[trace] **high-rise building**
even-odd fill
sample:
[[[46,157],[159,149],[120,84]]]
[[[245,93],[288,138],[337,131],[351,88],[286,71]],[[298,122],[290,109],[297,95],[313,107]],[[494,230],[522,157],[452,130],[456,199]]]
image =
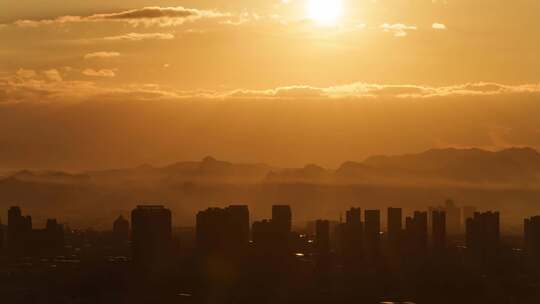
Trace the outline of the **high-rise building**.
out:
[[[123,216],[120,216],[114,221],[113,226],[113,236],[115,240],[121,242],[125,242],[129,240],[129,221],[124,218]]]
[[[445,211],[432,211],[432,246],[434,250],[439,252],[445,249],[446,245],[446,215]]]
[[[277,230],[275,225],[272,220],[263,220],[261,221],[255,221],[252,226],[252,240],[255,246],[256,252],[265,256],[266,258],[270,256],[276,257],[281,257],[287,255],[289,252],[289,248],[288,243],[284,241],[281,237],[282,233]]]
[[[232,205],[225,209],[227,210],[228,221],[226,229],[228,234],[227,238],[233,248],[244,248],[248,246],[250,238],[250,216],[248,206],[244,205]]]
[[[292,214],[290,206],[286,205],[273,205],[272,208],[272,221],[276,227],[277,230],[284,234],[289,235],[292,229]]]
[[[473,218],[468,219],[466,223],[466,245],[470,252],[477,257],[483,259],[489,258],[495,255],[498,251],[500,243],[500,217],[499,212],[490,212],[492,211],[483,213],[475,212]]]
[[[402,233],[402,208],[393,208],[389,207],[387,211],[387,237],[390,253],[394,255],[399,253],[400,247],[400,241]]]
[[[477,212],[477,208],[474,206],[464,206],[462,209],[462,219],[463,227],[465,227],[467,219],[472,218],[474,217],[474,213]]]
[[[226,208],[210,208],[197,214],[196,221],[196,235],[197,247],[202,253],[209,254],[219,254],[223,253],[229,254],[238,253],[246,249],[249,243],[249,236],[250,232],[249,225],[249,211],[247,206],[234,205]]]
[[[317,220],[316,223],[316,238],[315,243],[317,250],[318,253],[324,255],[329,253],[330,251],[330,222],[327,220]]]
[[[415,211],[413,217],[406,217],[406,224],[405,233],[406,245],[407,251],[409,256],[418,256],[423,255],[427,252],[428,234],[428,213],[426,212]]]
[[[5,243],[5,239],[4,235],[5,229],[0,219],[0,252],[4,249]]]
[[[446,218],[446,231],[448,235],[457,235],[462,233],[461,223],[462,221],[461,209],[455,205],[453,200],[448,199],[443,206],[431,207],[429,209],[428,217],[428,222],[429,226],[433,226],[432,219],[432,215],[434,211],[444,211]]]
[[[132,254],[133,262],[140,267],[148,269],[158,269],[166,265],[169,259],[170,255],[172,239],[172,223],[171,212],[163,206],[155,205],[141,205],[134,209],[131,214],[132,232]]]
[[[361,209],[359,208],[355,208],[353,207],[346,211],[346,223],[351,224],[357,224],[361,223]]]
[[[364,241],[365,249],[365,254],[367,258],[374,258],[379,256],[380,252],[380,232],[381,228],[380,223],[380,210],[365,210],[364,216],[365,218]]]
[[[539,262],[540,256],[540,216],[536,216],[524,219],[524,248],[527,255],[532,260]]]
[[[446,200],[444,209],[446,216],[446,221],[447,233],[450,234],[454,235],[462,233],[461,226],[461,209],[455,205],[454,201],[450,200]]]
[[[347,267],[360,263],[363,256],[364,246],[363,240],[364,232],[360,208],[352,208],[346,211],[345,223],[339,224],[337,237],[338,243],[337,249],[342,256]]]
[[[10,208],[8,212],[7,245],[10,253],[14,255],[23,255],[28,253],[31,251],[31,247],[32,219],[30,216],[23,216],[20,208],[15,206]]]

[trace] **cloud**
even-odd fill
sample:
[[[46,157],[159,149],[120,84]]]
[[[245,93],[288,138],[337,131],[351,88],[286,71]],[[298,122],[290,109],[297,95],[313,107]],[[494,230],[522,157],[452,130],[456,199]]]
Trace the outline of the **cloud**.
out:
[[[433,29],[440,30],[446,30],[447,28],[445,24],[439,23],[433,23],[432,26]]]
[[[408,35],[408,31],[418,30],[417,26],[413,25],[407,25],[399,23],[395,24],[384,23],[379,27],[384,31],[393,33],[395,37],[404,37]]]
[[[63,80],[61,75],[59,71],[56,69],[51,69],[49,70],[43,71],[43,73],[47,79],[52,80],[50,81],[60,82]]]
[[[0,76],[0,103],[8,101],[41,101],[45,100],[61,102],[65,99],[73,100],[84,99],[91,99],[97,96],[101,98],[120,98],[130,100],[147,100],[158,99],[181,100],[191,99],[198,100],[243,100],[247,101],[266,100],[365,100],[383,100],[387,99],[404,100],[429,100],[439,98],[481,97],[498,96],[540,96],[540,83],[536,84],[508,85],[491,82],[480,82],[446,86],[433,86],[406,84],[379,84],[358,82],[349,84],[324,87],[320,87],[305,85],[297,85],[285,86],[262,90],[241,89],[220,91],[208,91],[192,90],[182,91],[153,84],[137,84],[118,86],[113,89],[87,81],[64,80],[61,73],[66,69],[50,69],[42,71],[20,69],[10,76]],[[83,75],[90,77],[112,78],[116,76],[118,69],[99,69],[87,68],[79,72]]]
[[[33,70],[23,69],[19,69],[16,73],[16,75],[22,78],[32,78],[37,76],[37,73]]]
[[[149,26],[153,25],[162,26],[170,26],[179,25],[189,21],[194,21],[205,18],[213,18],[229,16],[229,14],[221,13],[216,11],[185,8],[180,6],[174,7],[163,7],[153,6],[144,8],[101,14],[96,14],[85,16],[60,16],[53,19],[44,19],[40,20],[30,19],[19,20],[15,21],[15,25],[22,27],[37,27],[45,25],[61,24],[81,22],[96,22],[111,21],[126,22],[135,26],[142,25]]]
[[[168,33],[129,33],[127,34],[119,35],[115,36],[111,36],[103,38],[104,40],[115,41],[131,41],[154,40],[167,40],[174,39],[175,35]]]
[[[103,52],[97,52],[89,53],[84,56],[84,59],[89,59],[100,58],[98,59],[110,58],[119,57],[121,53],[117,52],[105,52],[101,51]]]
[[[116,76],[116,69],[103,69],[97,70],[89,68],[82,70],[82,74],[86,76],[95,77],[102,77],[111,78]]]

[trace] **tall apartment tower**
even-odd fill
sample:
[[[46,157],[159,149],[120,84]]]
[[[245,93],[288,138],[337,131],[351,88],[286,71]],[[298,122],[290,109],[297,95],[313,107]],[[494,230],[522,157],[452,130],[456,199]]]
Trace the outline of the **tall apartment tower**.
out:
[[[402,208],[393,208],[389,207],[387,211],[387,235],[388,247],[392,255],[398,254],[400,249],[400,243],[402,232]]]
[[[316,239],[315,243],[317,250],[318,253],[322,255],[327,255],[330,251],[330,222],[327,220],[317,220],[316,223]]]
[[[406,240],[406,245],[408,253],[413,256],[419,256],[425,254],[427,250],[428,236],[428,213],[426,212],[415,211],[413,217],[407,217],[406,220],[405,236]]]
[[[165,266],[169,260],[172,242],[172,224],[171,211],[160,205],[141,205],[131,211],[132,235],[132,256],[134,264],[142,268],[152,270],[157,270]]]
[[[249,242],[250,232],[249,211],[247,206],[235,205],[225,208],[210,208],[204,211],[200,211],[196,217],[196,235],[197,247],[201,253],[210,254],[232,254],[241,252],[247,249]]]
[[[364,241],[365,249],[365,254],[367,258],[375,258],[379,256],[380,252],[380,232],[381,228],[380,223],[380,210],[365,210],[364,216],[365,218]]]
[[[350,265],[359,263],[363,255],[363,224],[361,220],[361,208],[350,208],[346,213],[346,222],[339,225],[339,248],[346,264]]]
[[[32,218],[29,216],[23,216],[20,208],[15,206],[8,210],[7,244],[10,254],[18,256],[27,254],[31,251],[31,247],[30,241],[32,230]]]
[[[227,217],[228,221],[226,230],[228,234],[228,239],[232,248],[240,248],[242,249],[247,247],[249,243],[250,237],[250,215],[248,206],[244,205],[232,205],[226,208],[227,212]]]
[[[431,216],[432,220],[432,247],[435,252],[439,252],[445,249],[446,245],[446,215],[445,211],[433,211]]]
[[[527,256],[538,263],[540,262],[540,216],[536,216],[529,218],[524,219],[524,248]]]
[[[493,256],[498,252],[500,241],[500,217],[499,212],[490,212],[492,211],[483,213],[476,212],[473,217],[468,219],[466,223],[466,245],[470,252],[478,258],[483,259],[489,258]]]
[[[462,209],[462,218],[463,228],[464,226],[465,228],[467,219],[472,218],[474,217],[474,213],[477,212],[477,208],[474,206],[464,206]]]
[[[280,231],[285,234],[289,235],[292,229],[292,214],[290,206],[286,205],[273,205],[272,208],[272,221],[276,227],[278,231]]]

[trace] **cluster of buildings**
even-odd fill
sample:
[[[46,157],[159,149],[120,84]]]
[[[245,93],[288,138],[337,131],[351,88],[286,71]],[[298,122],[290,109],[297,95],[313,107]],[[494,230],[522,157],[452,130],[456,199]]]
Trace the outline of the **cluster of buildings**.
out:
[[[9,255],[16,256],[45,255],[54,255],[62,251],[64,244],[64,235],[63,226],[59,224],[56,219],[47,219],[45,229],[34,229],[32,223],[32,217],[28,215],[23,215],[19,207],[11,207],[8,211],[8,218],[7,225],[0,234],[0,248],[7,247]]]
[[[428,254],[443,254],[449,245],[449,237],[465,234],[467,250],[475,257],[484,258],[497,252],[500,242],[500,221],[498,212],[479,213],[472,207],[459,208],[451,201],[447,201],[444,206],[429,208],[429,211],[415,211],[411,216],[404,216],[402,208],[388,208],[386,218],[386,230],[383,226],[381,210],[362,210],[358,208],[352,208],[345,213],[345,220],[338,222],[322,219],[313,222],[312,237],[292,231],[292,212],[289,205],[273,205],[272,210],[272,218],[253,222],[250,229],[250,220],[248,206],[233,205],[225,208],[210,208],[198,213],[196,219],[196,244],[200,254],[212,254],[242,255],[248,249],[255,254],[261,254],[269,257],[309,251],[319,256],[334,254],[341,256],[345,262],[373,260],[383,257],[394,258],[405,257],[409,258],[424,257]],[[537,225],[530,229],[530,239],[538,240],[537,249],[540,254],[540,217],[533,222]],[[302,247],[302,238],[312,245]]]
[[[449,245],[448,236],[465,233],[465,244],[468,252],[479,258],[488,258],[496,253],[500,246],[500,217],[498,212],[477,212],[471,207],[458,208],[450,200],[443,206],[431,208],[427,211],[416,211],[405,217],[401,208],[387,208],[386,229],[382,229],[381,210],[363,210],[354,207],[346,211],[344,220],[337,222],[321,219],[314,222],[312,235],[293,232],[292,208],[287,205],[273,205],[271,219],[251,222],[248,206],[242,205],[232,205],[225,208],[211,208],[201,211],[196,215],[195,242],[197,254],[201,256],[220,255],[231,257],[242,257],[248,254],[269,257],[279,257],[309,251],[317,256],[340,255],[345,263],[378,259],[384,257],[392,259],[422,257],[431,254],[444,253]],[[131,225],[127,219],[120,217],[113,223],[112,237],[116,242],[130,244],[132,261],[135,265],[152,268],[164,267],[173,254],[172,216],[170,210],[160,205],[139,205],[131,213]],[[45,229],[32,229],[32,217],[23,215],[19,207],[11,207],[8,212],[8,223],[0,237],[0,248],[7,248],[10,254],[17,256],[40,253],[51,254],[61,251],[64,244],[64,228],[53,219],[48,220]],[[524,226],[524,249],[531,255],[540,257],[540,216],[525,219]]]

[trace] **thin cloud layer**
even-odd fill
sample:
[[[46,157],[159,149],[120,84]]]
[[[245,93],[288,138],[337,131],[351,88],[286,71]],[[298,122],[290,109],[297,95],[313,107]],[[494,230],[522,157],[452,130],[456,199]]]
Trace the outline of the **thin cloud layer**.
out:
[[[116,75],[116,70],[114,69],[101,69],[97,70],[89,68],[88,69],[84,69],[82,72],[82,74],[86,76],[97,77],[104,77],[108,78],[115,77]]]
[[[105,37],[102,39],[109,41],[133,41],[154,40],[170,40],[175,38],[174,34],[166,33],[127,33],[127,34],[112,36]]]
[[[188,21],[193,21],[204,18],[210,18],[223,17],[228,15],[214,11],[185,8],[180,6],[176,7],[162,7],[154,6],[131,10],[102,14],[95,14],[87,16],[60,16],[53,19],[44,19],[40,20],[28,19],[23,19],[15,21],[15,25],[22,27],[37,27],[45,25],[64,24],[68,23],[85,22],[120,21],[126,22],[135,26],[142,25],[148,26],[152,25],[165,26],[172,26],[182,24]]]
[[[243,100],[247,101],[266,100],[350,100],[404,99],[429,100],[444,97],[519,96],[540,96],[540,84],[509,85],[487,82],[481,82],[447,86],[405,85],[375,84],[359,82],[345,85],[339,85],[327,87],[318,87],[306,85],[287,86],[264,90],[239,89],[227,91],[221,91],[177,90],[154,84],[135,84],[119,86],[113,89],[98,85],[90,81],[65,80],[66,76],[60,69],[53,69],[42,71],[19,69],[15,75],[0,77],[0,102],[28,102],[45,101],[64,102],[67,96],[70,101],[79,100],[89,100],[98,96],[112,98],[120,97],[125,100],[147,100],[158,99],[181,100],[191,99],[198,100]],[[116,76],[117,68],[100,69],[86,68],[80,71],[85,76],[95,78],[111,78]]]
[[[438,30],[446,30],[447,28],[445,24],[439,23],[433,23],[432,26],[433,29]]]
[[[88,60],[89,59],[102,59],[118,57],[121,55],[119,52],[108,52],[103,51],[99,52],[95,52],[89,53],[84,56],[84,59]]]
[[[394,24],[385,23],[380,26],[380,28],[384,31],[393,33],[395,37],[403,37],[407,36],[409,31],[415,31],[418,29],[416,25],[408,25],[400,23]]]

